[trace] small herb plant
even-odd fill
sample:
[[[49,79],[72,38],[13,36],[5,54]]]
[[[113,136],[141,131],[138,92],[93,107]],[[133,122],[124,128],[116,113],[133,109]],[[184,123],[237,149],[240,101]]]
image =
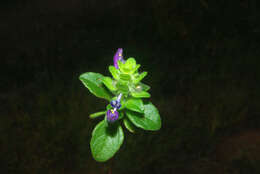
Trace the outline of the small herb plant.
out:
[[[109,159],[118,151],[124,140],[124,134],[120,123],[123,123],[126,129],[134,134],[136,128],[139,128],[152,131],[159,130],[161,126],[161,121],[159,113],[156,107],[152,103],[146,100],[151,96],[147,91],[151,88],[140,81],[147,75],[147,72],[138,73],[141,64],[136,64],[136,60],[133,58],[123,59],[123,49],[119,48],[114,56],[114,66],[109,66],[109,70],[113,78],[104,76],[98,73],[88,72],[80,75],[79,79],[81,80],[85,87],[89,89],[89,91],[97,97],[105,99],[108,101],[108,105],[106,106],[106,110],[91,114],[89,118],[95,118],[100,116],[104,116],[104,119],[97,124],[92,133],[92,137],[90,143],[91,152],[95,160],[101,162],[107,161]]]

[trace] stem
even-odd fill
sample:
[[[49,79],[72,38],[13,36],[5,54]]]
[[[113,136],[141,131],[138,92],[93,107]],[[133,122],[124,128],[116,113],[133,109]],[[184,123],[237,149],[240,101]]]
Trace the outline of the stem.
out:
[[[89,117],[92,119],[96,118],[102,115],[105,115],[106,113],[106,111],[99,111],[101,112],[97,112],[92,114],[91,113]]]

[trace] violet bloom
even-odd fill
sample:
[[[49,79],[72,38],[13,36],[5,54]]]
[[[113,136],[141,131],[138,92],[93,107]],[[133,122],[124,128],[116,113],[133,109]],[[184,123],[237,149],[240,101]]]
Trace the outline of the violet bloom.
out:
[[[122,96],[122,94],[120,93],[117,98],[116,100],[112,100],[110,103],[112,107],[118,110],[121,106],[121,103],[120,103]]]
[[[118,67],[118,63],[116,62],[120,61],[124,61],[123,58],[123,49],[122,48],[118,48],[117,52],[115,54],[113,59],[114,61],[114,65],[116,69],[120,68]]]
[[[109,109],[106,114],[107,116],[107,120],[109,123],[113,123],[114,122],[118,119],[119,115],[119,114],[116,109]]]
[[[110,102],[110,103],[113,108],[119,109],[121,106],[120,102],[116,101],[118,100],[114,100]]]

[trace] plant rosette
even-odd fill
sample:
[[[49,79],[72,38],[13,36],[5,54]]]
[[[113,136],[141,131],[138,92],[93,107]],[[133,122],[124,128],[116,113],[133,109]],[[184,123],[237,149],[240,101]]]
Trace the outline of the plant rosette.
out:
[[[125,61],[123,57],[123,49],[119,48],[114,56],[114,65],[109,66],[108,69],[113,77],[108,77],[98,73],[90,72],[83,73],[79,77],[80,80],[89,91],[97,97],[102,98],[108,101],[108,105],[106,106],[106,110],[90,114],[90,118],[96,118],[102,116],[104,119],[97,124],[92,133],[90,144],[91,151],[94,159],[100,162],[104,162],[113,157],[117,151],[118,151],[124,140],[124,133],[121,124],[123,124],[126,129],[132,133],[134,133],[137,128],[150,131],[155,131],[161,129],[161,119],[157,108],[150,102],[147,100],[152,96],[147,92],[151,87],[141,82],[141,81],[147,74],[147,72],[139,73],[140,64],[137,64],[135,58],[130,57]]]

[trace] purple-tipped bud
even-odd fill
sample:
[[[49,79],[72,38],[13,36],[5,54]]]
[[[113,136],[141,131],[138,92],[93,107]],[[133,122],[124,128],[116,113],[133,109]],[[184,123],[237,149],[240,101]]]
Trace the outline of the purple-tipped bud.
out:
[[[106,114],[107,116],[107,120],[109,123],[113,123],[114,122],[118,119],[119,115],[119,113],[115,110],[117,109],[111,109],[109,110],[108,110]]]
[[[114,61],[114,66],[117,70],[119,68],[118,65],[118,61],[123,61],[123,49],[122,48],[118,48],[117,52],[115,54],[113,59]]]

